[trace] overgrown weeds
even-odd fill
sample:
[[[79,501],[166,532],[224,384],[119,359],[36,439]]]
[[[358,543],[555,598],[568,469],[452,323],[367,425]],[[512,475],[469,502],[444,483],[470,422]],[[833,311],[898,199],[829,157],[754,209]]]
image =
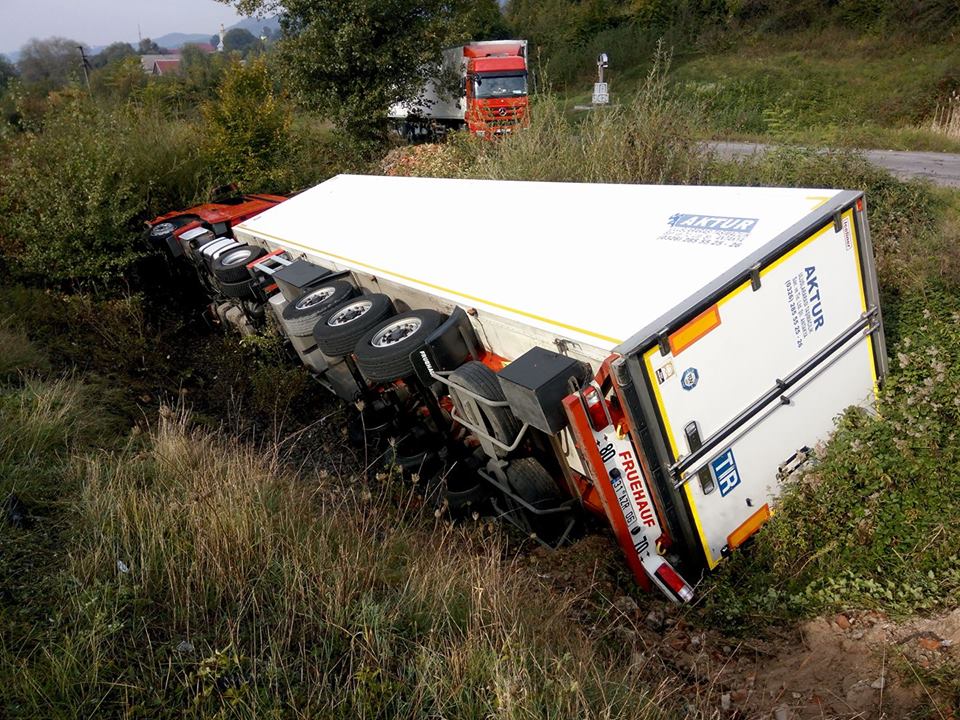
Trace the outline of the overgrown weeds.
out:
[[[945,231],[944,222],[949,206],[948,198],[923,182],[899,180],[886,171],[871,164],[860,154],[853,152],[821,152],[798,148],[784,147],[731,162],[716,162],[711,169],[709,183],[714,184],[848,189],[864,191],[870,220],[872,241],[882,288],[887,293],[905,292],[929,283],[960,283],[960,259],[953,231]]]
[[[154,716],[247,717],[294,712],[325,717],[656,717],[659,712],[631,675],[570,626],[565,618],[569,601],[531,580],[520,564],[508,558],[497,533],[478,543],[472,530],[416,520],[416,502],[395,505],[395,486],[370,487],[351,478],[297,478],[283,468],[276,453],[259,451],[221,436],[190,430],[184,414],[165,411],[150,437],[115,454],[95,454],[82,462],[77,514],[52,625],[35,629],[30,641],[0,645],[0,672],[13,716],[148,713]]]
[[[0,515],[0,675],[4,717],[85,717],[93,714],[162,717],[241,717],[294,715],[329,717],[660,717],[636,670],[568,624],[569,607],[576,600],[532,579],[524,563],[512,556],[498,531],[449,524],[389,474],[369,482],[358,474],[293,473],[276,444],[244,444],[235,433],[200,430],[185,413],[164,409],[153,431],[116,424],[106,395],[76,375],[30,375],[28,369],[50,365],[19,331],[5,326],[0,357],[12,369],[0,391],[0,500],[13,493],[26,521]],[[269,343],[251,352],[280,363]]]
[[[66,96],[45,114],[42,124],[12,139],[8,159],[0,168],[0,252],[10,259],[11,269],[58,283],[101,281],[119,276],[141,252],[133,240],[139,235],[139,223],[148,216],[190,202],[208,183],[196,128],[191,124],[169,120],[157,109],[102,107],[80,96]]]

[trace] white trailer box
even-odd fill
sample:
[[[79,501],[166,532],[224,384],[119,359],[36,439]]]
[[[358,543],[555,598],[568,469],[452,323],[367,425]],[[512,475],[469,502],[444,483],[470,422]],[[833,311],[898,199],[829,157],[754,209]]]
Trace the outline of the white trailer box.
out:
[[[351,271],[359,286],[388,295],[413,308],[466,309],[485,348],[510,361],[538,345],[589,362],[596,371],[612,356],[611,373],[630,425],[629,439],[640,456],[662,528],[683,562],[713,567],[768,517],[790,458],[830,436],[836,416],[852,405],[870,407],[886,364],[875,272],[862,193],[827,189],[654,186],[337,176],[234,228],[238,240],[286,250],[330,269]]]
[[[437,68],[435,74],[428,79],[416,97],[411,100],[393,104],[388,111],[388,117],[394,120],[402,120],[412,116],[449,121],[464,121],[466,105],[458,89],[459,79],[465,76],[466,61],[463,45],[443,50],[441,63]]]

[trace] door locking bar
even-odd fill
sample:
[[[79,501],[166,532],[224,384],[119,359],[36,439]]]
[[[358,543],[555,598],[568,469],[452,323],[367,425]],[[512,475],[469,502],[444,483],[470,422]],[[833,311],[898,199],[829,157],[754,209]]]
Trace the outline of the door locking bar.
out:
[[[709,456],[742,426],[758,414],[772,402],[778,400],[782,404],[789,404],[790,400],[785,393],[802,380],[866,328],[868,336],[878,329],[873,320],[878,314],[878,308],[872,307],[847,329],[807,361],[783,379],[776,379],[774,387],[766,392],[708,438],[696,449],[691,448],[691,453],[677,460],[669,469],[675,480],[675,486],[680,487],[687,479],[681,479],[685,472]]]

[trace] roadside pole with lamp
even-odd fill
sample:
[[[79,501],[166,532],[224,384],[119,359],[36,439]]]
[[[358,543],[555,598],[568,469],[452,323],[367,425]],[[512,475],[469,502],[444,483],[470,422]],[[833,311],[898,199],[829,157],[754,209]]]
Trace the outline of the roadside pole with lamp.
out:
[[[593,106],[602,105],[609,105],[609,98],[608,85],[604,79],[604,71],[609,65],[608,55],[605,53],[600,53],[597,59],[598,75],[598,82],[594,84],[592,99]]]

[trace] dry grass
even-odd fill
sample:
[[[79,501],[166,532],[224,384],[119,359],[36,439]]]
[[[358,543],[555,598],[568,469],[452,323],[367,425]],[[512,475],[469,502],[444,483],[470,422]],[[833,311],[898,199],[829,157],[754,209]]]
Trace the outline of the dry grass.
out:
[[[156,430],[117,455],[98,455],[83,462],[76,530],[64,572],[64,595],[56,633],[29,653],[18,647],[0,647],[0,677],[6,676],[15,705],[25,712],[74,717],[92,712],[122,715],[148,708],[156,715],[230,716],[560,718],[660,716],[636,673],[602,650],[568,620],[572,596],[561,595],[532,578],[521,562],[509,557],[501,535],[451,525],[417,509],[418,498],[387,479],[374,488],[356,478],[297,477],[284,468],[276,451],[262,452],[220,436],[190,431],[185,415],[165,412]]]
[[[946,102],[937,106],[932,120],[930,126],[932,132],[947,136],[952,139],[960,140],[960,93],[954,91]]]
[[[0,381],[10,379],[22,373],[30,373],[47,368],[48,364],[36,349],[23,332],[7,327],[0,318],[0,348],[4,348],[0,355]]]

